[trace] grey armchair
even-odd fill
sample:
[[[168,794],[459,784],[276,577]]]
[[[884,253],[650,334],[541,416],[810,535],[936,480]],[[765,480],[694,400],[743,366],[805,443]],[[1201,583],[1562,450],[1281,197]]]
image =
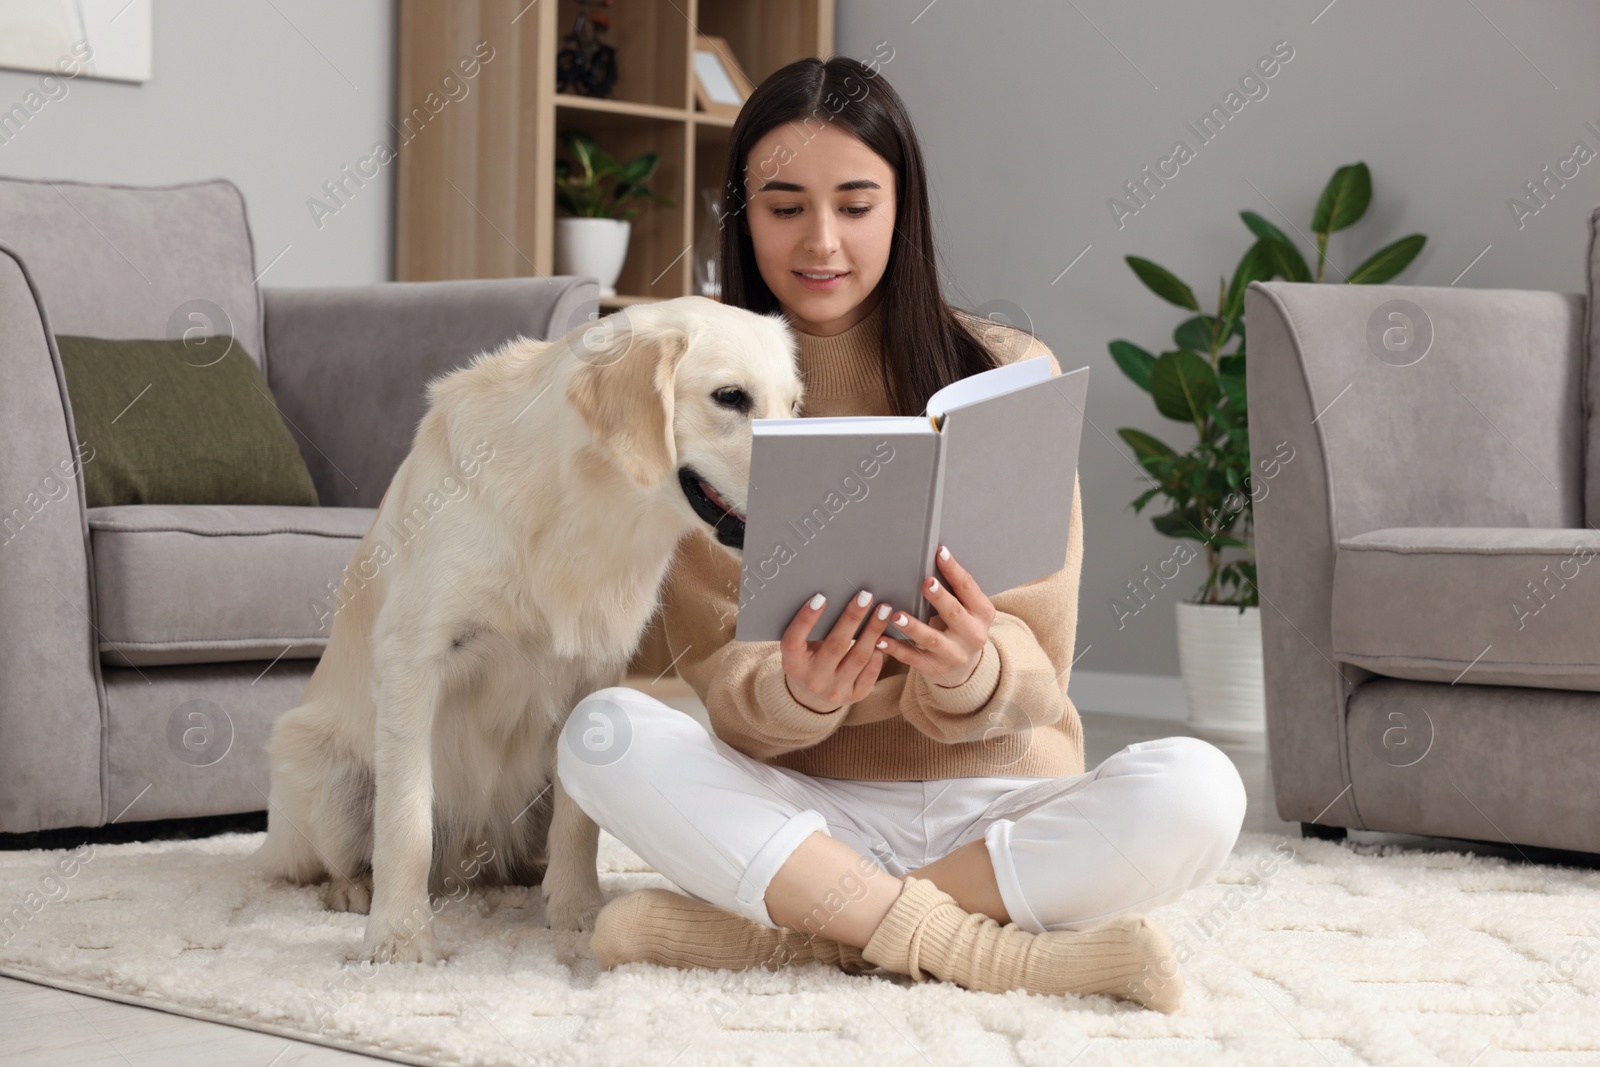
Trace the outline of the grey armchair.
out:
[[[1433,287],[1252,283],[1245,295],[1252,455],[1267,456],[1286,441],[1295,454],[1258,492],[1256,523],[1270,758],[1277,811],[1313,835],[1338,837],[1351,827],[1600,853],[1600,559],[1600,377],[1595,285],[1600,275],[1600,214],[1589,217],[1588,294]]]
[[[593,279],[572,277],[385,284],[331,289],[261,288],[242,195],[229,181],[139,187],[0,179],[0,833],[263,810],[269,782],[264,743],[275,717],[297,703],[330,632],[322,612],[412,439],[429,379],[518,334],[538,339],[556,336],[595,314],[599,289]],[[258,364],[314,478],[322,507],[159,506],[85,508],[74,428],[54,334],[122,338],[166,338],[173,318],[237,337]]]

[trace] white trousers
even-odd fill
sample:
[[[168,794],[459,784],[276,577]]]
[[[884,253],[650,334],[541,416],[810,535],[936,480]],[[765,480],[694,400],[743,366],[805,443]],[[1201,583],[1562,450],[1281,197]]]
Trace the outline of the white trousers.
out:
[[[1246,807],[1245,788],[1233,763],[1220,749],[1196,737],[1170,736],[1130,744],[1085,773],[1061,777],[988,776],[919,781],[876,781],[816,777],[762,763],[732,748],[691,717],[636,689],[608,686],[576,704],[558,743],[557,772],[565,790],[590,817],[690,895],[776,929],[763,900],[769,883],[797,846],[816,830],[843,841],[898,878],[974,840],[984,841],[1009,918],[1028,932],[1096,927],[1122,914],[1142,914],[1209,880],[1228,857],[1240,831]]]

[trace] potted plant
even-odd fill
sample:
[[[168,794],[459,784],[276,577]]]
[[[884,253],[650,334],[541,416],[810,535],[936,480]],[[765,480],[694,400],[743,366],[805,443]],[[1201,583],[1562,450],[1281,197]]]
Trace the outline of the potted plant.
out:
[[[593,276],[599,281],[601,296],[616,296],[615,283],[625,261],[631,223],[646,200],[674,207],[673,201],[645,187],[659,165],[659,153],[647,152],[621,165],[586,133],[570,130],[561,133],[561,141],[574,159],[556,161],[556,203],[566,216],[555,220],[555,261],[557,273]]]
[[[1154,484],[1131,502],[1136,514],[1159,495],[1168,509],[1150,520],[1160,534],[1202,545],[1206,576],[1191,599],[1176,604],[1180,666],[1189,707],[1189,725],[1198,736],[1217,738],[1262,736],[1265,726],[1258,595],[1253,546],[1253,502],[1270,490],[1270,479],[1294,454],[1288,441],[1271,457],[1258,457],[1254,468],[1249,450],[1243,300],[1250,281],[1280,278],[1295,282],[1322,282],[1329,234],[1349,227],[1362,217],[1371,199],[1371,177],[1365,162],[1339,167],[1323,190],[1309,226],[1316,239],[1317,264],[1314,275],[1295,243],[1255,211],[1241,211],[1241,218],[1256,239],[1236,265],[1231,280],[1220,278],[1215,314],[1205,314],[1189,286],[1153,261],[1130,255],[1125,258],[1137,277],[1157,296],[1193,314],[1174,329],[1174,348],[1155,356],[1127,340],[1110,341],[1111,358],[1128,377],[1151,396],[1160,415],[1193,426],[1197,439],[1183,452],[1136,428],[1118,430]],[[1342,280],[1350,284],[1377,284],[1389,281],[1413,261],[1426,239],[1415,233],[1383,247]]]

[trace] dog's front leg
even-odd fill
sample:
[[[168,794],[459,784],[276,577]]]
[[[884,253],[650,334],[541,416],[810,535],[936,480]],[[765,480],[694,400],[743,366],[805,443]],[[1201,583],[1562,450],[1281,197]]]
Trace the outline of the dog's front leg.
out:
[[[599,827],[566,792],[557,776],[553,783],[554,792],[552,814],[548,835],[546,873],[541,885],[548,927],[555,930],[592,931],[597,913],[604,901],[597,874]]]
[[[364,960],[376,962],[434,962],[440,957],[432,935],[428,883],[433,851],[432,732],[442,681],[432,656],[395,654],[381,660],[375,731],[375,788],[372,866],[373,892],[362,952]]]

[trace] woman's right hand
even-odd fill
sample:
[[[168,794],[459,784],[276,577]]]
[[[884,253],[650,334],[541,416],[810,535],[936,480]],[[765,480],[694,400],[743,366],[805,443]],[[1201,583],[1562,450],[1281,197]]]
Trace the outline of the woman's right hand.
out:
[[[889,603],[873,606],[871,594],[863,589],[848,605],[822,641],[806,640],[823,610],[825,599],[820,593],[799,610],[781,637],[782,663],[790,693],[798,703],[820,713],[828,713],[865,697],[876,681],[886,657],[879,642],[893,612]],[[852,641],[852,636],[868,613],[872,614],[860,637]]]

